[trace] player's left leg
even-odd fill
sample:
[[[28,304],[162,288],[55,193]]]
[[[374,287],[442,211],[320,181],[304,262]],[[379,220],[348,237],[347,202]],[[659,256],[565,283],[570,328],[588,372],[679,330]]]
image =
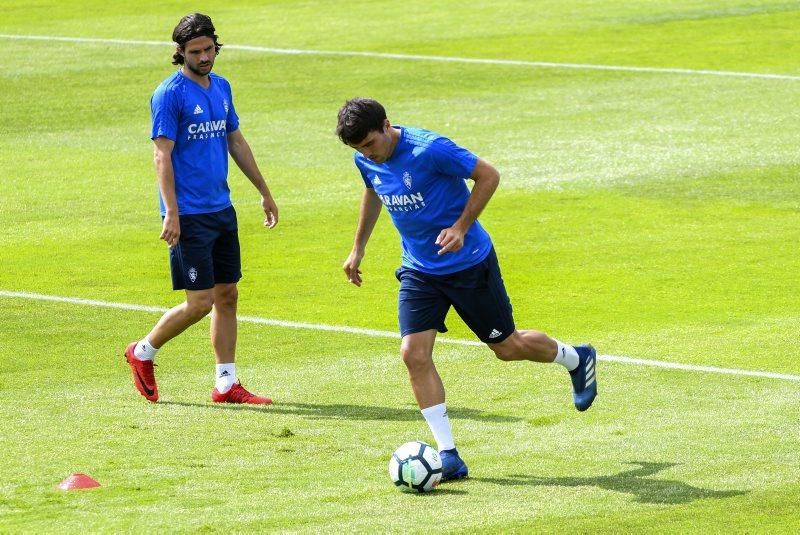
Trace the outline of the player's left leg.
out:
[[[255,395],[248,391],[237,381],[235,363],[235,353],[237,334],[237,326],[236,313],[238,301],[238,291],[236,283],[216,284],[214,290],[214,305],[211,317],[211,338],[216,360],[216,383],[211,395],[213,402],[226,403],[269,404],[273,401],[269,398]]]
[[[241,276],[241,261],[235,210],[231,207],[214,215],[220,230],[220,234],[215,241],[212,253],[215,285],[213,289],[214,303],[211,317],[210,334],[216,361],[216,382],[211,395],[213,402],[228,403],[267,404],[273,403],[270,398],[255,395],[246,390],[238,381],[236,375],[235,356],[237,337],[237,320],[238,292],[237,283]]]
[[[500,343],[486,345],[495,352],[496,357],[504,361],[527,360],[539,362],[557,362],[568,369],[573,385],[573,400],[576,407],[579,411],[585,411],[592,405],[597,393],[595,369],[596,363],[596,350],[590,345],[569,346],[549,337],[543,333],[536,331],[523,331],[515,330],[507,339]]]
[[[532,330],[518,330],[514,329],[509,336],[499,343],[486,343],[500,360],[508,361],[521,360],[528,360],[547,363],[555,360],[558,350],[558,342],[541,332]]]
[[[230,364],[235,362],[235,352],[237,336],[237,320],[238,290],[236,282],[225,284],[216,284],[213,289],[214,298],[210,330],[211,339],[217,364]]]
[[[555,362],[565,367],[570,373],[573,386],[573,397],[576,408],[581,411],[588,409],[596,395],[595,363],[597,355],[591,345],[574,347],[560,342],[539,331],[529,330],[516,330],[511,304],[502,279],[498,262],[493,250],[482,263],[464,272],[458,286],[449,292],[454,301],[454,307],[471,329],[501,360],[510,361],[527,360],[546,363]],[[464,292],[464,287],[471,291]]]

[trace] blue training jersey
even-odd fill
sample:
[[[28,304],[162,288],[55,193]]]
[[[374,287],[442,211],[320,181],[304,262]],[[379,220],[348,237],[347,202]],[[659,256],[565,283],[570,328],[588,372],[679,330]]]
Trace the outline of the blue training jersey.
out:
[[[230,84],[223,78],[213,73],[209,74],[210,84],[208,89],[189,79],[178,70],[160,84],[151,97],[152,130],[151,139],[162,136],[175,142],[171,158],[174,171],[176,196],[180,215],[217,212],[231,206],[230,191],[227,183],[228,165],[228,151],[227,134],[239,129],[239,120],[234,108]],[[165,207],[159,191],[160,214],[165,215]]]
[[[465,181],[472,173],[478,160],[477,156],[443,136],[427,130],[416,128],[398,127],[401,131],[399,140],[391,156],[385,163],[377,164],[356,151],[355,162],[367,187],[373,188],[389,213],[401,237],[402,247],[402,265],[431,275],[446,275],[474,266],[485,259],[492,248],[491,238],[476,219],[465,235],[463,248],[456,252],[436,255],[440,247],[434,243],[441,231],[453,225],[462,214],[470,193]]]

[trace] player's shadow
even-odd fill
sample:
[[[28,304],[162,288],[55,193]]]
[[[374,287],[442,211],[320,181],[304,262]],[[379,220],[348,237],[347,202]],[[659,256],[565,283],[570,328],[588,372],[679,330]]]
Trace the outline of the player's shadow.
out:
[[[269,414],[274,413],[295,415],[311,419],[342,419],[371,421],[418,421],[421,416],[418,408],[401,408],[366,405],[341,404],[282,403],[268,406],[244,405],[232,405],[175,401],[159,401],[159,404],[205,408],[218,410],[253,411]],[[449,411],[451,419],[462,419],[489,422],[511,422],[520,421],[520,418],[494,414],[466,408],[451,408]]]
[[[437,497],[450,496],[463,496],[468,494],[468,492],[464,490],[450,488],[446,488],[441,485],[436,488],[434,492],[410,493],[410,497],[411,496],[418,499],[436,499]]]
[[[392,421],[418,421],[421,417],[419,409],[415,407],[409,408],[388,407],[371,405],[289,403],[277,405],[273,408],[277,412],[297,415],[315,419],[387,420]],[[477,410],[465,408],[450,408],[449,412],[452,419],[463,419],[496,422],[511,422],[521,420],[518,418],[488,413]]]
[[[676,465],[676,463],[629,462],[640,467],[609,476],[583,477],[557,477],[551,478],[521,475],[512,475],[506,478],[473,478],[478,481],[483,481],[500,485],[521,485],[571,487],[594,486],[606,490],[626,493],[634,495],[638,503],[659,504],[683,504],[702,499],[720,499],[747,494],[748,491],[721,491],[698,488],[681,481],[648,478],[661,471]]]

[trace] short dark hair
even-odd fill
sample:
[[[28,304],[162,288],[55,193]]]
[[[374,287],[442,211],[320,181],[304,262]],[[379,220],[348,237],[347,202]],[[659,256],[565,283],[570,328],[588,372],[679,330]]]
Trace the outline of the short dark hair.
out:
[[[191,40],[200,37],[209,37],[213,39],[215,46],[215,52],[218,53],[223,44],[218,42],[218,37],[215,33],[215,28],[210,17],[200,13],[193,13],[183,17],[173,30],[172,39],[179,47],[183,48],[186,43]],[[184,65],[184,56],[176,52],[173,56],[173,65]]]
[[[347,101],[338,113],[338,121],[336,133],[342,142],[349,145],[355,145],[364,140],[371,131],[382,131],[387,117],[384,107],[378,102],[372,99],[356,97]]]

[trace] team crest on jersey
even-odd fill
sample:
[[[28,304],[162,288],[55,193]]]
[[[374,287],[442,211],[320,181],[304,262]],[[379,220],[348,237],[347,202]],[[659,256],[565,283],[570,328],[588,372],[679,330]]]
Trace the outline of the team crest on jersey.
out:
[[[402,178],[403,182],[408,189],[410,190],[412,187],[412,178],[410,174],[406,171],[405,171]]]
[[[194,283],[197,279],[198,272],[197,271],[194,267],[190,267],[188,271],[188,275],[191,282]]]
[[[229,105],[227,99],[224,99],[223,102],[223,106],[226,114],[228,113],[229,109]]]

